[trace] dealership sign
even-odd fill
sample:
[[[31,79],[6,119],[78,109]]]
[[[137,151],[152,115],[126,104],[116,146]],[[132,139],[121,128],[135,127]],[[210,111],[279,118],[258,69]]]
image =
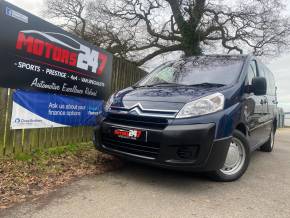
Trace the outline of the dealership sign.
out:
[[[0,73],[1,78],[0,82],[0,86],[10,88],[17,88],[44,91],[68,95],[97,98],[103,99],[109,94],[112,70],[112,55],[102,49],[95,47],[65,31],[15,6],[4,1],[0,1],[0,26],[1,30],[0,39],[0,64],[1,68]]]
[[[59,127],[82,126],[92,126],[96,125],[96,117],[102,112],[103,104],[103,100],[95,100],[87,98],[83,98],[70,96],[65,96],[47,93],[39,92],[24,91],[16,90],[13,95],[13,105],[11,123],[11,129],[25,129],[42,128]]]

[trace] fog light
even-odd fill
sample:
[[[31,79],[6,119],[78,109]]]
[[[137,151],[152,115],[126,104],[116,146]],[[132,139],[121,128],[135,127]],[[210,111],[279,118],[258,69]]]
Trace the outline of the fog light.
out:
[[[177,156],[182,159],[191,159],[193,156],[192,150],[188,147],[181,147],[183,148],[178,148],[177,152]]]

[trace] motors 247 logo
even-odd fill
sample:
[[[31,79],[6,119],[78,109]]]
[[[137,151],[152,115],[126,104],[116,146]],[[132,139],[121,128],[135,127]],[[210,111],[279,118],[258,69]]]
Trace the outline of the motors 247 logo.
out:
[[[42,32],[35,30],[27,30],[19,32],[16,44],[16,50],[23,50],[26,52],[35,56],[44,58],[48,60],[63,64],[72,67],[76,67],[82,70],[86,71],[90,71],[98,76],[102,75],[106,65],[108,57],[106,54],[99,52],[79,43],[79,42],[72,38],[63,34],[50,32]]]

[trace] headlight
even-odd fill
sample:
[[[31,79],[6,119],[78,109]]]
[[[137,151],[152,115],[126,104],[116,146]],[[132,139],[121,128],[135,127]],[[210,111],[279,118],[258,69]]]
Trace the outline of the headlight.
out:
[[[187,103],[179,112],[176,117],[177,118],[185,118],[197,116],[204,115],[216,112],[222,110],[223,111],[225,98],[223,94],[219,93],[215,93],[215,94],[210,95],[191,102]]]
[[[105,103],[104,110],[106,112],[108,112],[114,100],[114,94],[110,96],[109,100]]]

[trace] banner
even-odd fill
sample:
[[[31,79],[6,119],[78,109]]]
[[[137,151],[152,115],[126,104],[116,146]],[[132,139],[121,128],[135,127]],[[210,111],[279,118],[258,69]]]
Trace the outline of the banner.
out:
[[[96,116],[102,113],[103,101],[77,97],[71,97],[39,92],[22,91],[18,90],[13,93],[13,105],[11,123],[11,129],[24,129],[43,128],[58,127],[81,126],[92,126],[96,125]]]
[[[0,1],[0,27],[1,31],[0,38],[0,64],[1,68],[0,73],[0,86],[8,88],[12,88],[38,90],[66,95],[88,97],[104,99],[109,95],[110,89],[112,69],[112,55],[100,48],[93,46],[71,34],[11,4],[4,1]]]

